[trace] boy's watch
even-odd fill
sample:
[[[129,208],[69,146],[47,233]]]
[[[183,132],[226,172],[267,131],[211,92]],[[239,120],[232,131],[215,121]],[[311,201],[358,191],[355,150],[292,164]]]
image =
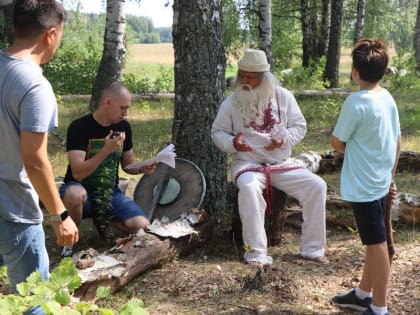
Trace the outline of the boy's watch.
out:
[[[67,209],[64,210],[64,211],[59,214],[55,215],[49,215],[45,216],[45,220],[48,222],[61,222],[65,220],[69,215]]]

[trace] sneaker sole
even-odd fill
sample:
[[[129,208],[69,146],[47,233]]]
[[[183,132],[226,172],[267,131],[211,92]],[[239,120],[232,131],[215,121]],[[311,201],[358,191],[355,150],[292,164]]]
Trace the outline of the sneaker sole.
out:
[[[342,308],[347,308],[359,311],[365,311],[368,307],[359,306],[354,304],[344,304],[334,303],[338,306]]]

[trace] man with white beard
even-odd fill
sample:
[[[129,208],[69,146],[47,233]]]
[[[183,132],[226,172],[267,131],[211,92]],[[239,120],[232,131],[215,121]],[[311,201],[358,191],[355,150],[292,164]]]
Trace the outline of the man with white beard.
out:
[[[328,264],[329,260],[325,257],[326,235],[325,212],[326,192],[327,188],[323,179],[306,169],[303,163],[291,157],[291,148],[304,138],[306,131],[306,122],[292,93],[281,87],[272,73],[264,51],[248,49],[238,64],[238,73],[233,93],[225,99],[220,108],[211,130],[212,140],[219,149],[232,155],[232,179],[239,190],[238,195],[239,212],[242,224],[243,241],[248,249],[244,255],[245,262],[259,267],[272,264],[272,259],[267,252],[267,239],[264,227],[265,216],[270,210],[270,198],[265,199],[262,191],[266,188],[274,187],[297,199],[302,207],[303,221],[300,245],[300,256],[321,264]]]

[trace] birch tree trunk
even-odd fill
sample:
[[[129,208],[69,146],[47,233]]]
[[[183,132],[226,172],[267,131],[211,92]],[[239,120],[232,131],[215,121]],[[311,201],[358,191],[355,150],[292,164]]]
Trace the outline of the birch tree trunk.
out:
[[[210,132],[212,123],[217,113],[220,104],[223,100],[225,87],[225,67],[226,63],[222,41],[222,5],[221,0],[202,0],[190,1],[174,0],[174,7],[173,37],[175,60],[175,94],[174,119],[182,121],[177,143],[177,156],[193,161],[202,170],[207,182],[207,193],[202,207],[209,212],[215,212],[226,208],[227,159],[226,154],[217,149],[210,139]]]
[[[273,67],[272,44],[272,21],[271,4],[271,0],[259,0],[259,29],[260,45],[260,49],[266,52],[268,62],[270,65],[270,70],[273,71]]]
[[[110,83],[117,80],[121,80],[125,63],[126,55],[125,35],[126,25],[125,4],[125,0],[107,0],[106,13],[106,22],[104,40],[104,46],[103,53],[98,72],[93,88],[90,104],[90,109],[93,111],[98,105],[101,91]]]
[[[355,28],[354,37],[353,43],[356,44],[362,37],[364,22],[366,11],[366,0],[358,0],[357,3],[357,12]]]
[[[415,51],[416,69],[417,72],[420,72],[420,1],[418,1],[417,15],[416,20],[414,36],[413,41],[413,46]]]
[[[341,44],[341,40],[342,26],[344,11],[344,0],[338,0],[332,1],[331,14],[331,26],[329,44],[328,49],[326,66],[325,73],[325,79],[329,81],[329,88],[337,88],[339,83],[339,67]]]

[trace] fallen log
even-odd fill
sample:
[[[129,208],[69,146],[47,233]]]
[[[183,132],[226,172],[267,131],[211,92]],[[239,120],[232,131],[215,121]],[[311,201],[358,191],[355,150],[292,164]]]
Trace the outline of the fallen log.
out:
[[[138,235],[131,235],[125,238],[120,238],[115,241],[115,246],[101,254],[93,250],[83,251],[74,255],[73,260],[76,266],[81,269],[78,274],[82,279],[82,285],[74,292],[74,296],[83,300],[91,300],[95,297],[96,289],[100,286],[110,287],[112,293],[116,292],[133,279],[148,270],[167,260],[179,255],[186,255],[210,239],[212,235],[214,223],[212,217],[205,212],[194,208],[193,211],[179,220],[169,224],[179,223],[185,229],[189,223],[192,232],[177,238],[159,236],[148,232],[139,233]],[[154,228],[149,228],[162,235],[166,235],[162,228]]]
[[[397,170],[400,171],[404,170],[409,171],[420,171],[420,154],[419,152],[407,151],[402,151],[400,155],[398,166]]]
[[[344,159],[344,155],[335,151],[330,151],[320,155],[322,156],[319,164],[319,168],[316,173],[330,173],[335,172],[340,170]],[[411,151],[401,151],[397,171],[420,171],[420,153]]]
[[[404,193],[398,193],[392,207],[392,221],[411,225],[420,224],[420,196]],[[352,208],[349,202],[347,202],[341,199],[334,194],[328,194],[326,202],[326,222],[331,225],[335,226],[356,228]],[[300,229],[302,222],[302,209],[296,199],[289,196],[287,198],[285,212],[285,223]]]

